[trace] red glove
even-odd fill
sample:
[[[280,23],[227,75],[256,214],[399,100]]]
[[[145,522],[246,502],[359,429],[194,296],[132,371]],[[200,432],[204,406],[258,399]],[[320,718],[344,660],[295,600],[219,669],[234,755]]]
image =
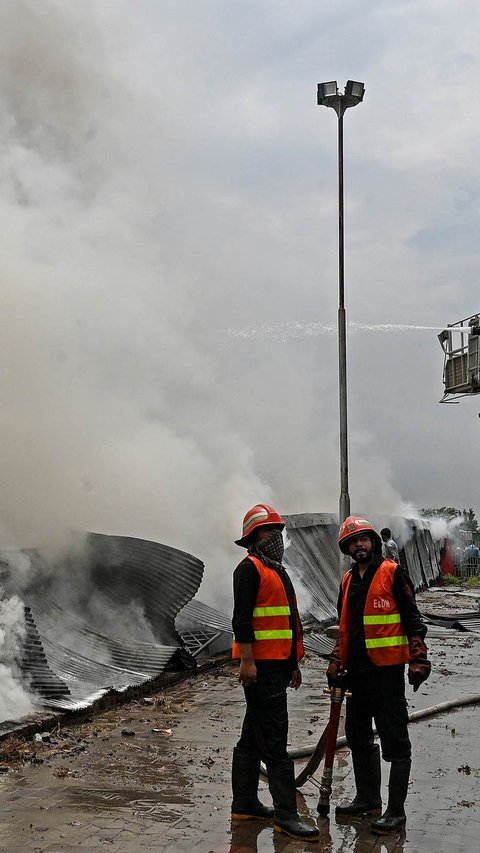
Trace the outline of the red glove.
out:
[[[409,637],[409,647],[410,657],[408,669],[408,680],[409,684],[413,685],[413,691],[416,692],[421,684],[429,677],[431,669],[431,664],[427,657],[427,648],[423,640],[417,636]]]
[[[335,686],[336,679],[340,671],[340,650],[338,639],[336,644],[330,656],[328,667],[326,673],[328,684],[331,687]]]

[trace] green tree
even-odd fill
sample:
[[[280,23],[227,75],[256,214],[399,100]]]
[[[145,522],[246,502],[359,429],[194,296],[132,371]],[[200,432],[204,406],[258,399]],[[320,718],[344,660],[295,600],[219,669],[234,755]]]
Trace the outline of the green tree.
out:
[[[479,526],[475,514],[474,510],[471,508],[467,510],[464,508],[463,512],[465,528],[473,533],[479,533]]]
[[[479,526],[473,508],[459,510],[453,507],[444,507],[435,508],[420,508],[419,512],[422,517],[428,518],[441,517],[450,520],[457,518],[461,518],[461,524],[462,528],[472,533],[479,533]]]
[[[436,517],[440,517],[448,519],[452,519],[463,515],[463,511],[456,509],[452,507],[441,507],[439,508],[420,508],[419,511],[420,515],[427,518]]]

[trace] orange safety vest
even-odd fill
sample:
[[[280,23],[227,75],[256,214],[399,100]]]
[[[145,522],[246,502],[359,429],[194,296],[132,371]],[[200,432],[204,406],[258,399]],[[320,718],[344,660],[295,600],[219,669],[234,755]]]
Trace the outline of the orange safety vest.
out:
[[[292,649],[292,631],[290,623],[290,616],[291,612],[285,588],[278,573],[265,565],[258,558],[248,555],[248,559],[253,562],[260,576],[260,584],[253,612],[253,627],[255,635],[255,640],[252,644],[252,648],[254,660],[286,660],[290,657]],[[297,661],[301,660],[304,655],[301,624],[299,619],[295,600],[295,617],[297,625]],[[232,658],[241,659],[241,646],[233,639]]]
[[[409,662],[409,644],[397,605],[393,595],[393,580],[397,564],[389,559],[383,561],[373,578],[367,594],[363,618],[366,649],[370,659],[376,666],[384,666],[401,664]],[[342,589],[343,595],[339,629],[340,660],[342,669],[347,666],[350,635],[350,623],[351,615],[348,603],[348,593],[353,571],[349,569],[342,578]]]

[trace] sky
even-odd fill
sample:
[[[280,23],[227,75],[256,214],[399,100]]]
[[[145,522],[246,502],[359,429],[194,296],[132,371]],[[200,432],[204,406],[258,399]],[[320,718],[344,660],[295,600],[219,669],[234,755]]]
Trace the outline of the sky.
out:
[[[408,516],[425,506],[473,507],[478,512],[480,396],[441,406],[443,357],[436,330],[479,311],[480,129],[478,110],[480,8],[476,2],[304,0],[94,0],[18,0],[0,6],[0,273],[0,461],[1,467],[0,546],[58,546],[72,529],[150,538],[195,554],[206,562],[204,589],[229,591],[243,515],[254,503],[267,501],[284,513],[337,512],[339,492],[337,309],[337,145],[335,112],[316,105],[317,82],[359,80],[366,84],[365,100],[345,115],[345,236],[350,494],[353,513]]]

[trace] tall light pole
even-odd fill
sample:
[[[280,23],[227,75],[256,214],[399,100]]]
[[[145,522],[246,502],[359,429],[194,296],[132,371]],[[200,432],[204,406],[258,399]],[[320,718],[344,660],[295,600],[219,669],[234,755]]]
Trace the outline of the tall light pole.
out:
[[[350,513],[350,500],[348,486],[348,444],[347,421],[347,377],[346,354],[346,317],[344,293],[344,191],[343,168],[343,117],[347,108],[355,106],[363,100],[365,87],[363,83],[349,80],[346,85],[344,93],[340,93],[336,81],[332,81],[318,84],[317,97],[317,103],[334,109],[338,117],[338,199],[339,295],[338,322],[339,374],[339,409],[340,431],[340,477],[341,485],[339,503],[339,524],[341,524]]]

